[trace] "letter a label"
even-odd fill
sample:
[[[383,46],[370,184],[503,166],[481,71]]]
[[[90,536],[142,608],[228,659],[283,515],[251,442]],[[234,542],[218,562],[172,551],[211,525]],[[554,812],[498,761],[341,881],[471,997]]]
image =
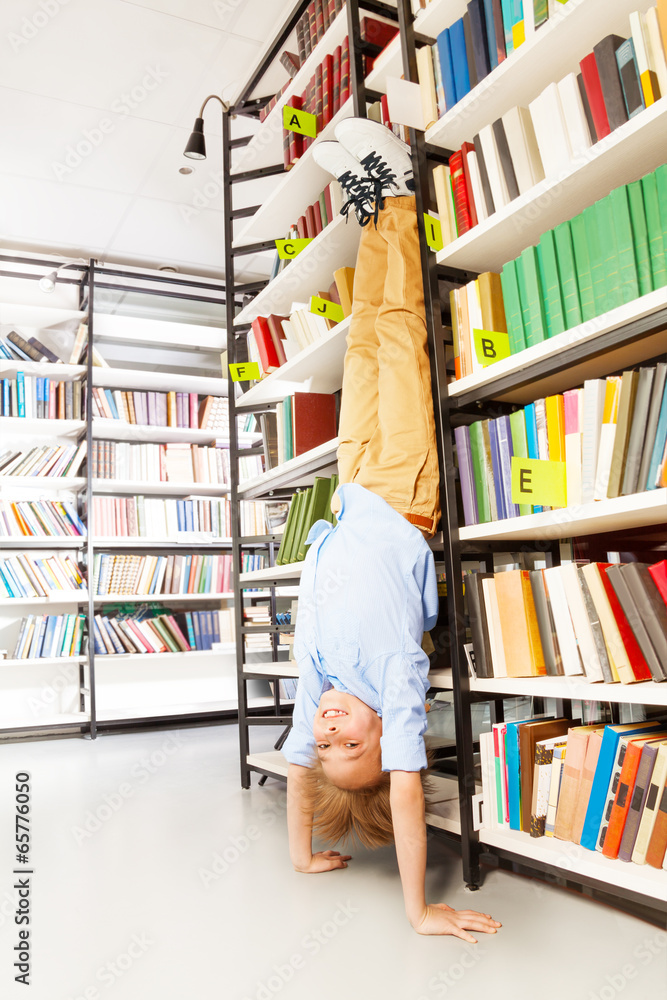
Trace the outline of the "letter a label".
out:
[[[477,360],[484,367],[510,356],[509,335],[503,332],[489,331],[473,328],[474,343]]]
[[[285,129],[315,138],[317,134],[317,116],[299,109],[296,109],[286,104],[283,108],[283,124]]]
[[[562,462],[513,457],[511,464],[511,499],[513,503],[563,507],[567,507],[566,464]]]

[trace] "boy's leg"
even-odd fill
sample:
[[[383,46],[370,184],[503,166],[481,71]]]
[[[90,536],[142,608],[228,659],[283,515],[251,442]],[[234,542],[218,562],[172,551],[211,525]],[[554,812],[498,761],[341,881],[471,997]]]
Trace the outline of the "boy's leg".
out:
[[[434,534],[439,517],[439,477],[429,358],[427,342],[419,240],[414,197],[389,197],[379,215],[377,234],[385,243],[387,250],[383,300],[377,314],[375,330],[379,346],[377,351],[378,421],[365,449],[355,481],[381,496],[393,507],[427,535]]]
[[[372,224],[363,227],[354,276],[354,290],[353,311],[345,356],[339,431],[338,463],[340,483],[351,482],[357,478],[369,441],[376,432],[378,424],[378,351],[379,343],[376,331],[378,312],[383,302],[387,257],[387,244]]]

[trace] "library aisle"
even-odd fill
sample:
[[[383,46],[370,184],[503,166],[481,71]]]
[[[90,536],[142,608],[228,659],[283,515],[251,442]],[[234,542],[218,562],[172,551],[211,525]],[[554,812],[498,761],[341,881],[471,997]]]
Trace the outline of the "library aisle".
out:
[[[235,725],[100,737],[96,741],[62,740],[9,745],[0,756],[0,788],[8,790],[18,770],[32,773],[34,812],[33,970],[31,1000],[137,1000],[141,997],[164,1000],[219,996],[225,1000],[335,1000],[345,997],[427,1000],[453,995],[459,1000],[511,1000],[526,983],[545,1000],[565,996],[570,1000],[634,1000],[663,996],[667,967],[667,934],[658,927],[571,893],[507,872],[487,870],[483,888],[475,894],[463,890],[460,858],[438,840],[430,839],[426,896],[461,909],[473,907],[490,912],[504,924],[496,936],[480,935],[476,947],[453,938],[419,937],[405,919],[393,847],[371,852],[356,850],[349,869],[311,877],[294,873],[288,859],[284,783],[271,780],[262,788],[239,789]],[[5,846],[0,886],[0,956],[8,964],[16,936],[10,855]],[[14,819],[6,809],[0,810],[0,843],[11,844]],[[257,749],[270,749],[276,734],[267,726]],[[3,994],[4,1000],[24,996],[15,982]]]

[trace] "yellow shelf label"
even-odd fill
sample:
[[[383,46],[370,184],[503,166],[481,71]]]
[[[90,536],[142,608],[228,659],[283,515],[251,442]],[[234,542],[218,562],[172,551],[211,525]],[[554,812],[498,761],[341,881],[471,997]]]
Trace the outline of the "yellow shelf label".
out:
[[[337,303],[325,300],[317,296],[312,296],[310,300],[310,312],[324,317],[337,323],[342,321],[344,317],[342,306]]]
[[[275,240],[276,247],[278,252],[279,259],[292,259],[302,252],[309,243],[312,242],[312,238],[298,238],[294,239],[280,239]]]
[[[443,249],[444,244],[442,234],[441,222],[436,218],[428,213],[424,213],[424,221],[427,244],[432,250],[437,251]]]
[[[286,105],[283,108],[283,124],[285,129],[315,138],[317,134],[317,115]]]
[[[546,505],[556,507],[567,507],[566,463],[525,458],[512,457],[511,468],[511,499],[513,503],[520,504]]]
[[[230,373],[233,381],[259,380],[261,377],[259,365],[257,362],[244,362],[246,363],[229,364]]]
[[[485,367],[511,355],[509,337],[505,332],[483,330],[474,328],[473,333],[474,343],[477,360]]]

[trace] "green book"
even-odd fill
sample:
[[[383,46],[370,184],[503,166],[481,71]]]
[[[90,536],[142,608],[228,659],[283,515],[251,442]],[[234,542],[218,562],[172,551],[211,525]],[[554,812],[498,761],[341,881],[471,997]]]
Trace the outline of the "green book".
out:
[[[614,222],[612,205],[610,197],[606,197],[596,202],[596,215],[601,249],[603,255],[606,293],[607,311],[615,308],[623,304],[623,300],[620,285],[619,257]]]
[[[544,292],[545,312],[547,322],[548,336],[552,337],[566,330],[565,314],[563,302],[554,235],[553,229],[541,235],[537,250],[538,262],[541,286]]]
[[[326,200],[324,192],[322,192],[319,197],[319,201],[320,211],[323,229],[327,226],[331,220],[328,219],[326,205]]]
[[[653,285],[650,256],[648,232],[641,181],[636,181],[627,185],[628,197],[639,289],[639,295],[646,295],[653,290]]]
[[[528,454],[525,419],[525,411],[521,409],[510,414],[510,425],[513,455],[519,458],[529,458]],[[533,505],[519,504],[519,511],[520,515],[524,515],[533,513]]]
[[[571,232],[569,222],[565,222],[554,228],[554,234],[565,316],[566,329],[571,329],[581,324],[582,316]]]
[[[285,557],[286,553],[291,550],[291,540],[293,536],[297,510],[297,502],[300,495],[299,493],[293,495],[290,505],[287,518],[276,558],[276,565],[283,565],[288,561]]]
[[[544,297],[540,282],[536,247],[530,245],[520,255],[521,266],[520,270],[523,274],[523,286],[520,278],[519,283],[522,305],[524,304],[524,289],[526,297],[526,303],[530,319],[530,331],[526,330],[527,347],[541,342],[548,338],[544,304]],[[525,327],[526,310],[524,306],[524,325]]]
[[[663,164],[654,171],[656,180],[659,208],[659,212],[663,237],[663,249],[667,253],[667,164]]]
[[[335,524],[337,521],[331,509],[332,500],[339,483],[339,476],[335,474],[331,476],[329,481],[330,485],[326,508],[326,513],[323,515],[330,523]]]
[[[315,477],[311,498],[307,515],[304,521],[304,528],[297,555],[297,561],[304,560],[309,547],[306,543],[306,539],[311,528],[318,520],[327,520],[326,513],[330,494],[331,480],[323,477]]]
[[[522,259],[519,257],[514,260],[521,313],[525,347],[530,346],[533,342],[532,338],[531,317],[528,301],[528,295],[526,285]]]
[[[283,401],[283,425],[285,461],[288,461],[294,457],[292,417],[292,396],[287,396]]]
[[[299,494],[299,503],[291,545],[289,553],[286,552],[286,562],[293,563],[297,561],[298,548],[303,528],[309,505],[311,501],[312,487],[308,487]]]
[[[596,316],[591,270],[584,218],[581,213],[570,220],[570,227],[572,239],[577,280],[582,317],[584,323]]]
[[[665,256],[664,243],[665,239],[661,222],[657,183],[657,178],[655,174],[649,174],[641,179],[647,225],[652,276],[654,290],[667,284],[667,262]]]
[[[619,266],[619,285],[622,302],[627,303],[633,301],[640,296],[633,237],[632,225],[627,187],[623,186],[615,189],[609,195],[613,215]]]
[[[308,488],[305,492],[308,498],[304,503],[300,518],[298,524],[298,529],[295,533],[292,549],[292,555],[291,562],[302,561],[305,556],[305,552],[301,554],[305,544],[305,540],[312,520],[311,514],[314,495],[314,488]]]
[[[600,244],[596,208],[595,203],[583,210],[584,225],[588,250],[596,316],[603,314],[607,310],[606,287],[603,256]]]
[[[510,348],[512,354],[518,353],[526,347],[521,303],[517,278],[516,261],[512,260],[505,264],[500,275]]]
[[[479,522],[484,523],[492,521],[489,491],[489,483],[484,471],[484,447],[482,421],[477,421],[469,426],[471,454],[477,501]]]
[[[161,621],[159,616],[155,616],[150,619],[151,625],[158,633],[170,652],[177,652],[181,649]]]

